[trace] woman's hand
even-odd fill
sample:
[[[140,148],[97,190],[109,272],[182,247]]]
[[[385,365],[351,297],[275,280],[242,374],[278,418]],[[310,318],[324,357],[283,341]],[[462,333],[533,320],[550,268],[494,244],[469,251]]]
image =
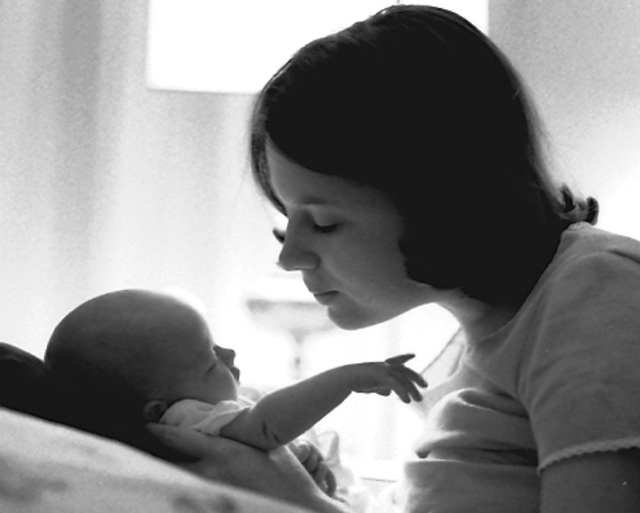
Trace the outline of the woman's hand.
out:
[[[337,487],[337,483],[335,475],[326,462],[322,453],[316,446],[307,440],[302,439],[298,439],[288,444],[288,448],[302,465],[313,479],[316,484],[330,497],[334,497]]]
[[[190,430],[162,424],[150,424],[146,427],[150,433],[171,449],[184,455],[184,460],[176,464],[203,477],[253,491],[323,513],[345,513],[349,511],[340,503],[327,497],[320,489],[291,452],[284,447],[268,453],[222,437],[214,437]]]

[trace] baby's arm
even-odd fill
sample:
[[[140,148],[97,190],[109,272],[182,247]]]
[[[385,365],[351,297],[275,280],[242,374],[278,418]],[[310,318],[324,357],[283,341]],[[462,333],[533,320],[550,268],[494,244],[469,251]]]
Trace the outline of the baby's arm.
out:
[[[331,369],[287,387],[275,391],[265,396],[253,407],[245,411],[230,423],[221,429],[220,435],[266,450],[271,450],[288,443],[307,431],[320,420],[343,402],[352,392],[365,393],[376,393],[387,396],[394,391],[405,403],[422,398],[417,386],[425,387],[426,383],[420,375],[404,365],[414,355],[400,355],[381,362],[375,362],[347,365]]]

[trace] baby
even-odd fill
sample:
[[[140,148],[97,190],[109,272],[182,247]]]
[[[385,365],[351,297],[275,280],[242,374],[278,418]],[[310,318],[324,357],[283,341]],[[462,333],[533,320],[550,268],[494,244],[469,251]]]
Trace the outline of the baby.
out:
[[[380,362],[354,364],[337,367],[266,395],[255,403],[239,395],[239,370],[234,366],[235,351],[215,345],[205,317],[197,307],[175,295],[147,290],[129,289],[104,294],[85,302],[69,313],[55,328],[46,348],[45,362],[56,374],[103,402],[99,407],[118,413],[110,414],[109,422],[159,422],[191,428],[213,435],[219,435],[268,451],[288,445],[317,483],[330,495],[335,491],[335,480],[315,446],[295,440],[339,405],[353,392],[387,395],[394,391],[404,402],[422,399],[418,387],[427,386],[422,377],[404,365],[413,356],[402,355]]]

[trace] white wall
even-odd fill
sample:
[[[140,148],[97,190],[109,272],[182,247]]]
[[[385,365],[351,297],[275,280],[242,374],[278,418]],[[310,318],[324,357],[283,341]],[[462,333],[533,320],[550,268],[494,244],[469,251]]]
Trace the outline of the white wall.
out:
[[[146,36],[147,4],[146,0],[57,0],[43,1],[0,2],[0,220],[0,338],[42,355],[49,333],[64,313],[92,295],[121,287],[174,285],[187,288],[201,297],[216,317],[216,334],[225,338],[245,326],[238,319],[236,299],[245,282],[274,264],[277,247],[269,232],[269,222],[256,198],[247,172],[246,127],[252,99],[247,95],[202,94],[152,91],[146,84]]]
[[[640,1],[582,0],[538,0],[532,1],[490,0],[490,34],[514,61],[533,91],[548,130],[560,176],[579,191],[597,198],[601,204],[600,226],[640,238]]]

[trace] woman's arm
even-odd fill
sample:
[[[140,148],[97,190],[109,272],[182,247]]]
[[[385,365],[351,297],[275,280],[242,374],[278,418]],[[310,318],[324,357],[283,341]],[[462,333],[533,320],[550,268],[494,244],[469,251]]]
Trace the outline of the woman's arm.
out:
[[[330,498],[320,490],[306,471],[290,451],[283,449],[267,453],[225,438],[208,436],[195,431],[161,424],[149,424],[148,431],[170,449],[177,451],[190,460],[176,463],[180,466],[205,478],[254,491],[273,498],[294,504],[319,513],[349,513],[349,509],[342,503]]]
[[[552,464],[541,472],[542,486],[541,513],[600,513],[604,512],[627,513],[637,513],[640,509],[640,449],[626,449],[617,451],[596,453],[573,457]]]

